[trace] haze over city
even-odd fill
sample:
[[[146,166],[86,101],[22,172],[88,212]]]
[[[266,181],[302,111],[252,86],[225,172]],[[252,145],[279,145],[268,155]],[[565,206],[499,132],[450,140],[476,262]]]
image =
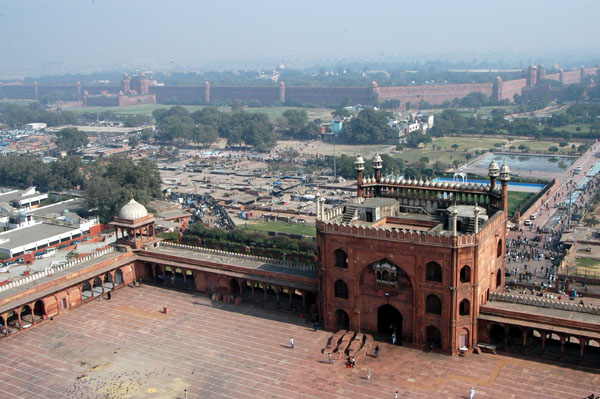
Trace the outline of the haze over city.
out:
[[[86,1],[2,1],[0,5],[0,75],[15,77],[26,74],[96,71],[102,69],[124,69],[138,66],[149,68],[246,68],[271,66],[277,62],[296,67],[345,62],[415,62],[432,59],[498,66],[522,66],[531,62],[562,63],[578,62],[590,64],[599,48],[597,41],[600,29],[595,19],[600,11],[600,3],[593,1],[511,1],[495,2],[467,1],[391,2],[327,1],[277,2],[268,0],[212,2],[187,0],[168,2],[155,0],[141,1],[96,0]]]

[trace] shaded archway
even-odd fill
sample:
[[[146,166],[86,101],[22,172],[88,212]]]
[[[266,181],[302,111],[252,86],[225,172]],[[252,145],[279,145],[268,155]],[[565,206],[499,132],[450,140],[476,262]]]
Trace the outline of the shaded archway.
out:
[[[503,250],[503,242],[501,238],[498,242],[497,249],[497,257],[498,257],[502,256]]]
[[[428,326],[425,330],[425,343],[428,348],[441,348],[441,333],[439,329],[437,327],[433,326]]]
[[[496,283],[496,288],[499,288],[501,286],[502,278],[502,272],[500,268],[497,270]]]
[[[402,327],[403,321],[402,314],[393,306],[389,304],[386,304],[379,307],[377,313],[377,319],[378,333],[387,335],[391,335],[395,331],[398,337],[401,341],[402,333]]]
[[[462,348],[468,348],[470,347],[469,336],[469,330],[466,328],[464,328],[460,330],[459,335],[459,349]]]
[[[183,270],[180,268],[176,268],[174,271],[174,287],[181,288],[179,289],[184,289],[185,287]]]
[[[348,266],[348,261],[347,254],[341,249],[336,249],[334,252],[334,266],[336,267],[347,268]]]
[[[100,277],[97,277],[93,280],[92,293],[94,297],[101,295],[102,295],[103,289],[102,287],[103,285],[102,281]]]
[[[187,270],[185,273],[186,279],[186,287],[184,287],[188,290],[195,290],[196,286],[195,282],[195,278],[193,273],[191,270]]]
[[[471,314],[470,313],[470,302],[468,299],[464,299],[460,302],[459,307],[459,315],[463,316]]]
[[[490,343],[495,345],[498,347],[503,347],[504,345],[505,331],[504,327],[498,324],[493,324],[490,329],[489,336]]]
[[[115,270],[114,277],[114,285],[117,286],[123,284],[124,280],[123,279],[123,274],[120,268],[119,268]]]
[[[460,282],[463,283],[467,283],[471,281],[471,270],[470,266],[466,265],[465,265],[461,268],[460,273]]]
[[[240,285],[237,279],[233,278],[230,281],[231,291],[232,295],[236,296],[240,296],[242,295],[240,287]]]
[[[150,282],[154,281],[154,274],[152,264],[148,263],[146,263],[144,267],[145,271],[145,280]]]
[[[82,301],[92,296],[92,289],[90,284],[89,281],[86,281],[82,283],[81,293],[82,297]]]
[[[36,320],[36,322],[39,320],[43,320],[45,313],[45,305],[43,301],[44,300],[37,300],[34,305],[34,316]]]
[[[426,313],[432,314],[441,315],[442,311],[442,304],[440,299],[437,295],[433,294],[431,294],[426,297],[425,302],[425,309]]]
[[[103,285],[105,293],[106,292],[111,291],[114,287],[113,281],[112,277],[110,273],[106,273],[104,276],[104,280]]]
[[[442,282],[442,269],[440,265],[436,262],[430,262],[426,264],[426,280],[432,282]]]
[[[338,330],[342,329],[343,330],[349,330],[349,317],[347,313],[343,310],[342,309],[338,309],[335,313],[335,329]]]
[[[33,322],[33,313],[31,307],[28,305],[26,305],[21,308],[20,315],[21,320],[22,324],[22,328],[26,328],[30,327]]]
[[[337,298],[348,299],[348,287],[346,283],[342,280],[336,280],[334,284],[334,296]]]

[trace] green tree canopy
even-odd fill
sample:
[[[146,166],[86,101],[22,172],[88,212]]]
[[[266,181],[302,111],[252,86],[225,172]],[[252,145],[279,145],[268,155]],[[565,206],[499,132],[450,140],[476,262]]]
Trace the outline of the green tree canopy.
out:
[[[78,149],[87,145],[88,141],[87,135],[85,132],[81,131],[76,128],[64,128],[55,133],[55,143],[60,151],[64,151],[68,154],[72,154]]]

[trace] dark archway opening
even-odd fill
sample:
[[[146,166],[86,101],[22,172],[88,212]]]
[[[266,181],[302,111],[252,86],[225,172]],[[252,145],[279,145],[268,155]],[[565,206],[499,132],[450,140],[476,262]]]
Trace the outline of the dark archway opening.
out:
[[[440,299],[437,295],[433,294],[431,294],[426,297],[425,306],[426,310],[425,308],[426,313],[440,315],[442,314],[442,304]]]
[[[338,330],[349,330],[349,317],[347,313],[343,310],[342,309],[338,309],[335,313],[335,329]]]
[[[466,265],[462,267],[460,271],[460,282],[463,283],[467,283],[471,281],[471,268],[468,266]]]
[[[174,272],[174,276],[175,278],[174,283],[174,287],[181,289],[185,289],[184,279],[183,270],[180,268],[176,268]]]
[[[347,268],[348,266],[348,260],[347,255],[343,250],[339,249],[338,249],[334,251],[334,266],[336,267]]]
[[[152,265],[147,263],[146,265],[145,263],[145,280],[149,282],[153,282],[154,280],[153,268]]]
[[[21,321],[23,325],[22,328],[27,328],[31,326],[33,322],[33,314],[30,307],[28,305],[21,307],[21,314],[20,312],[21,317]]]
[[[123,279],[123,274],[121,270],[122,269],[116,269],[114,275],[114,285],[117,286],[123,284],[124,280]]]
[[[503,348],[504,346],[504,342],[505,332],[504,327],[498,324],[493,324],[490,329],[489,337],[490,343],[494,345],[499,348]]]
[[[342,280],[337,280],[334,284],[334,296],[337,298],[348,299],[348,287],[346,283]]]
[[[43,318],[45,314],[45,306],[43,300],[39,300],[35,302],[34,307],[34,314],[36,321],[41,320],[43,320]]]
[[[440,330],[436,327],[432,326],[428,326],[425,331],[425,342],[427,347],[430,348],[441,348],[441,334]]]
[[[497,270],[496,283],[496,288],[499,288],[501,286],[502,278],[502,273],[501,269],[499,269]]]
[[[112,277],[110,273],[106,273],[104,276],[104,280],[103,285],[105,292],[111,291],[114,287],[114,285]]]
[[[103,289],[103,283],[100,277],[96,277],[93,281],[92,293],[94,297],[96,297],[102,295]]]
[[[186,271],[186,289],[189,290],[195,290],[196,288],[195,279],[194,275],[192,271]]]
[[[81,294],[82,296],[82,300],[84,300],[91,297],[92,296],[92,292],[90,284],[88,281],[85,281],[84,283],[83,281]]]
[[[394,332],[396,332],[398,342],[402,342],[402,336],[403,318],[401,313],[393,306],[389,304],[386,304],[379,307],[377,312],[378,334],[385,336],[386,340]]]
[[[231,291],[232,295],[237,296],[241,296],[241,292],[240,285],[237,279],[233,278],[232,278],[230,282],[231,286]]]

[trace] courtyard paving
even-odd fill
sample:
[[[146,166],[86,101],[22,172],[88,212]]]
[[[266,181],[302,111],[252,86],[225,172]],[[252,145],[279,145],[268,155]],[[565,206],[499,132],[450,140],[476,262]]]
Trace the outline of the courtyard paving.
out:
[[[382,343],[380,358],[366,357],[353,369],[347,369],[341,360],[330,366],[321,351],[331,333],[320,330],[316,332],[297,314],[264,309],[260,306],[213,303],[205,296],[145,285],[141,288],[125,288],[115,292],[111,300],[94,301],[24,332],[0,341],[0,398],[99,398],[116,399],[139,398],[183,398],[187,388],[189,398],[275,398],[360,398],[393,398],[396,390],[401,398],[467,398],[471,385],[475,388],[477,398],[555,398],[568,399],[582,398],[593,392],[600,393],[600,370],[588,370],[500,355],[488,354],[452,357]],[[295,339],[295,349],[289,349],[289,337]],[[161,313],[163,306],[168,306],[169,314]],[[367,381],[367,370],[371,370],[373,376]]]

